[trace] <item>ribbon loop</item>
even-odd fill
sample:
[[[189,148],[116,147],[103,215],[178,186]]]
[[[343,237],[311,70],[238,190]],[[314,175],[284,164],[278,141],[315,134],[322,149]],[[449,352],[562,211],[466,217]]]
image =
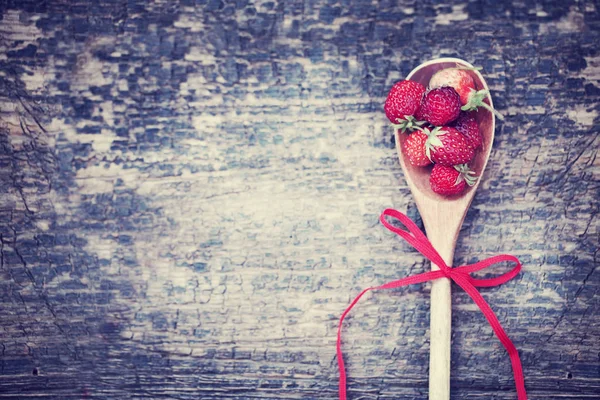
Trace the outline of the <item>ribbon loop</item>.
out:
[[[450,268],[445,262],[424,234],[413,221],[404,214],[396,210],[390,209],[385,209],[380,217],[380,220],[387,229],[399,235],[415,248],[418,251],[428,259],[438,266],[441,270],[446,271]],[[392,217],[400,221],[403,225],[407,227],[408,231],[395,227],[386,220],[386,216]]]
[[[399,235],[433,263],[440,267],[440,270],[427,272],[407,277],[378,286],[365,289],[355,298],[340,317],[337,334],[336,352],[340,375],[339,382],[339,400],[346,400],[346,373],[341,346],[341,332],[344,319],[365,293],[372,290],[392,289],[408,285],[430,281],[445,277],[451,279],[461,287],[473,300],[477,304],[488,321],[494,332],[508,352],[512,365],[518,400],[527,400],[521,363],[517,349],[507,335],[493,311],[475,287],[487,287],[496,286],[509,281],[519,274],[522,265],[516,257],[504,254],[495,256],[470,265],[465,265],[455,268],[449,268],[425,235],[410,218],[397,210],[387,209],[380,215],[380,220],[387,229]],[[487,279],[473,278],[470,274],[484,269],[504,261],[514,262],[516,266],[508,272],[496,277]],[[386,215],[399,220],[408,230],[395,227],[386,220]]]
[[[471,284],[476,287],[488,287],[497,286],[507,282],[515,277],[520,273],[522,266],[519,260],[514,256],[505,254],[501,254],[476,263],[474,264],[461,266],[454,269],[458,270],[467,274]],[[482,279],[472,277],[470,273],[482,270],[500,262],[514,262],[515,266],[510,271],[493,278]]]

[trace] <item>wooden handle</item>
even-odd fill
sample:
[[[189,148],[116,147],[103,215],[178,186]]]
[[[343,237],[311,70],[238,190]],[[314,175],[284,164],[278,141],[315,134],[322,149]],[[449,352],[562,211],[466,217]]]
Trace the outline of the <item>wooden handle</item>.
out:
[[[451,350],[451,319],[452,315],[451,300],[451,280],[446,278],[433,281],[431,290],[430,321],[430,361],[429,384],[429,400],[450,400],[450,372]],[[447,265],[451,266],[453,260],[455,241],[447,238],[432,236],[431,241],[437,243],[436,248]],[[432,270],[439,270],[438,266],[432,263]]]
[[[431,292],[430,321],[430,361],[429,384],[429,400],[450,400],[450,368],[451,346],[451,281],[445,278],[436,280],[432,284]],[[436,270],[440,268],[432,264],[432,269]]]

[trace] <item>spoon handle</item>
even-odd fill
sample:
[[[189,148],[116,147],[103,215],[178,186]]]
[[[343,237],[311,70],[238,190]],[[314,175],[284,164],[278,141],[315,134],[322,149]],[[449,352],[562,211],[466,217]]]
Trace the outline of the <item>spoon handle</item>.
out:
[[[444,278],[433,281],[431,290],[430,323],[430,361],[429,384],[429,400],[450,400],[450,372],[451,350],[451,283],[450,279]],[[455,242],[445,237],[440,237],[432,234],[431,240],[441,257],[448,266],[452,266]],[[438,266],[432,263],[432,270],[439,270]]]
[[[451,283],[449,279],[444,278],[436,280],[432,284],[431,292],[430,321],[430,361],[429,384],[429,400],[450,400],[450,368],[451,346]],[[438,267],[432,264],[432,270],[438,270]]]

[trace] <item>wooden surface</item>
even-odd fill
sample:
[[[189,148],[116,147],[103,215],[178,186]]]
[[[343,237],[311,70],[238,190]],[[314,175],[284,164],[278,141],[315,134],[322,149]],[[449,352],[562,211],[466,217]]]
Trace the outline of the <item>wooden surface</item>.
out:
[[[382,105],[388,88],[421,62],[434,57],[456,56],[483,67],[497,109],[507,118],[498,124],[491,158],[462,230],[455,257],[456,265],[506,251],[524,261],[523,273],[509,284],[483,291],[521,353],[530,399],[594,399],[600,396],[600,323],[599,216],[600,6],[594,1],[503,2],[486,0],[435,6],[431,2],[305,1],[188,0],[184,1],[5,1],[1,2],[0,123],[0,397],[10,399],[128,398],[221,399],[336,399],[335,327],[340,313],[362,288],[428,269],[422,257],[378,224],[378,213],[390,206],[418,217],[397,159]],[[367,295],[347,322],[344,341],[351,399],[425,399],[427,393],[429,285]],[[453,290],[452,399],[516,399],[508,356],[466,293]]]

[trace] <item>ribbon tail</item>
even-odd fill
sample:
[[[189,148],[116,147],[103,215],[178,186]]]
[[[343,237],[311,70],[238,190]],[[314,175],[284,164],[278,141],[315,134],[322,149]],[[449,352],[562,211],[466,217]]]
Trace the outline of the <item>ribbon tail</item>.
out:
[[[507,351],[511,361],[515,382],[517,392],[518,400],[527,400],[527,394],[525,388],[523,371],[518,351],[504,330],[494,312],[482,296],[469,280],[466,276],[454,275],[453,279],[473,300],[477,304],[488,321],[494,332]]]
[[[345,365],[343,360],[343,356],[341,348],[341,335],[342,325],[344,320],[346,316],[351,310],[354,306],[361,298],[365,294],[369,291],[374,290],[374,287],[370,287],[365,289],[358,295],[346,309],[340,318],[338,326],[337,335],[336,352],[339,371],[339,396],[340,400],[346,400],[346,374]]]
[[[341,334],[343,322],[347,315],[361,298],[363,295],[372,290],[389,289],[420,283],[444,277],[443,271],[431,271],[389,282],[380,286],[367,288],[360,292],[342,314],[339,321],[337,332],[336,352],[339,371],[339,400],[346,400],[346,373],[341,346]]]

